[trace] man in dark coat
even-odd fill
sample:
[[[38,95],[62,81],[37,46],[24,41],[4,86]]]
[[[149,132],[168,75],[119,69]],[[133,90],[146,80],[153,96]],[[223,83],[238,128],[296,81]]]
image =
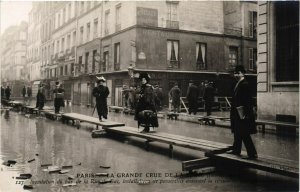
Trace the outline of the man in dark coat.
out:
[[[154,89],[155,98],[155,102],[156,108],[158,111],[162,109],[162,90],[159,86],[158,84],[157,84]]]
[[[30,86],[28,86],[27,89],[27,94],[29,98],[32,96],[32,90]]]
[[[180,111],[180,100],[181,92],[180,88],[179,88],[177,83],[175,83],[173,88],[171,89],[169,93],[169,97],[170,97],[172,101],[172,105],[175,113],[179,113]]]
[[[193,83],[195,82],[191,81],[190,82],[187,93],[187,97],[189,108],[189,114],[194,113],[195,116],[198,110],[198,100],[199,92],[198,87]]]
[[[37,107],[40,111],[41,110],[43,109],[46,98],[45,97],[45,91],[44,86],[45,85],[41,84],[38,90],[38,91],[36,98],[37,100],[36,105],[36,109]]]
[[[105,86],[104,83],[106,81],[104,77],[96,77],[97,79],[97,86],[93,89],[92,94],[96,99],[96,106],[98,114],[98,116],[101,123],[104,120],[101,118],[107,119],[108,110],[107,107],[107,98],[110,92],[109,91],[108,87]]]
[[[2,85],[1,87],[1,98],[4,98],[5,96],[5,89]]]
[[[10,87],[8,85],[5,90],[5,95],[7,100],[9,100],[10,99],[11,91]]]
[[[211,110],[214,100],[214,92],[215,92],[213,87],[212,86],[212,82],[206,82],[205,87],[204,96],[203,94],[203,99],[205,102],[205,111],[207,112],[207,116],[211,115]]]
[[[144,124],[145,129],[141,132],[149,132],[150,130],[150,126],[157,127],[158,127],[158,121],[156,113],[155,98],[154,90],[153,85],[149,84],[150,80],[150,76],[146,73],[141,73],[139,77],[142,83],[138,96],[138,101],[136,107],[135,114],[135,118],[138,122],[138,126],[142,124]]]
[[[26,87],[24,86],[22,90],[22,95],[25,99],[26,91]]]
[[[56,87],[53,91],[54,97],[54,103],[55,113],[58,114],[60,110],[60,107],[65,107],[64,100],[64,92],[65,92],[60,83],[58,82],[56,82]]]
[[[257,132],[255,124],[255,121],[253,109],[253,104],[251,98],[248,82],[245,77],[245,68],[241,65],[237,65],[234,72],[234,76],[238,81],[234,89],[232,100],[231,111],[230,115],[231,121],[231,129],[234,134],[234,138],[233,149],[232,153],[236,155],[240,155],[242,146],[242,141],[246,148],[248,156],[247,158],[252,159],[257,159],[257,152],[254,145],[252,140],[250,134],[254,134]]]

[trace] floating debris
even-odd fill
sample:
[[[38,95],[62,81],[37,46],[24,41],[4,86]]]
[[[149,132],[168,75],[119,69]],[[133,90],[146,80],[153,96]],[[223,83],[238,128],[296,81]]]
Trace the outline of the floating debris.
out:
[[[60,170],[59,172],[60,174],[64,174],[70,172],[70,170]]]
[[[73,168],[73,166],[71,165],[65,165],[61,167],[63,168],[61,169],[66,169]]]
[[[110,167],[111,166],[104,165],[100,165],[100,168],[109,169]]]
[[[45,167],[52,166],[52,164],[48,163],[50,164],[41,164],[41,167]]]
[[[35,161],[35,159],[30,159],[32,160],[28,160],[28,163]]]
[[[39,154],[34,154],[37,156],[39,156]]]
[[[77,165],[81,165],[81,162],[77,164]]]
[[[71,180],[75,179],[75,176],[73,175],[68,175],[68,179]]]
[[[106,173],[97,173],[94,175],[102,177],[100,176],[106,176],[106,177],[110,174]]]
[[[15,178],[17,179],[30,179],[32,176],[32,174],[20,174],[20,176],[18,177]]]
[[[33,189],[33,187],[31,183],[31,180],[26,180],[24,183],[23,189]]]
[[[7,163],[10,164],[15,164],[18,163],[14,160],[8,160]]]
[[[49,173],[56,173],[61,171],[61,169],[57,166],[49,166],[48,169]]]

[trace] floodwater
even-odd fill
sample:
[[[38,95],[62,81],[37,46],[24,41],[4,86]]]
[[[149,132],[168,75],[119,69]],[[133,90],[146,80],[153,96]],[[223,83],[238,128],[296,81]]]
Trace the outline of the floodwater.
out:
[[[159,143],[150,143],[150,151],[145,151],[143,140],[132,138],[118,138],[114,136],[92,139],[91,131],[95,126],[82,123],[80,127],[63,124],[59,121],[55,121],[33,116],[27,117],[16,112],[1,111],[1,127],[0,136],[1,140],[0,157],[1,168],[0,175],[0,192],[24,191],[22,181],[15,178],[22,173],[32,173],[31,182],[34,188],[30,191],[42,192],[55,191],[76,191],[80,192],[89,191],[152,191],[263,191],[298,191],[298,180],[256,170],[243,170],[238,174],[232,174],[230,170],[203,175],[191,176],[175,176],[181,173],[181,161],[194,159],[203,157],[203,153],[174,146],[174,159],[168,157],[168,145]],[[159,119],[160,127],[156,130],[165,132],[231,144],[233,137],[229,129],[225,128],[201,125],[187,122],[163,119]],[[259,133],[252,136],[259,155],[260,154],[298,161],[299,151],[298,139],[277,136],[272,134],[264,134]],[[132,121],[134,116],[111,112],[108,119],[123,122],[127,125],[136,127],[136,122]],[[65,174],[51,173],[44,170],[43,164],[51,164],[59,167],[72,165]],[[87,115],[92,115],[92,108],[74,106],[64,108],[65,112],[75,112]],[[112,183],[100,184],[98,182],[108,178],[95,176],[96,173],[108,173]],[[9,167],[1,164],[8,160],[16,160],[16,164]],[[65,187],[64,184],[70,182],[77,183],[76,186]],[[99,167],[103,165],[111,167],[107,169]],[[68,179],[69,176],[74,177],[73,181]],[[146,183],[137,183],[141,179]]]

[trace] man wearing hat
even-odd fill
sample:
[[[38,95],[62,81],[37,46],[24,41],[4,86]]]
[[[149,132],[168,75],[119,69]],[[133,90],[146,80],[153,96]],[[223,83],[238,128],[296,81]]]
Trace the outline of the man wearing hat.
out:
[[[65,106],[64,101],[64,92],[65,92],[60,83],[58,82],[56,82],[56,87],[53,92],[54,96],[54,101],[55,113],[59,113],[60,109],[60,107],[64,107]]]
[[[38,89],[38,92],[36,98],[37,99],[36,104],[36,108],[39,108],[37,109],[42,110],[44,106],[46,99],[45,95],[45,91],[43,83],[41,83]]]
[[[249,84],[245,77],[245,68],[241,65],[237,65],[234,72],[234,77],[236,78],[237,82],[234,89],[232,100],[231,111],[230,115],[231,121],[231,129],[234,134],[233,150],[231,153],[236,155],[240,155],[243,141],[247,151],[248,159],[257,159],[257,152],[254,145],[252,140],[250,134],[254,134],[257,132],[255,124],[255,119],[253,110],[253,106],[252,99],[250,93],[250,89]]]
[[[136,108],[135,114],[135,118],[138,122],[138,126],[141,124],[146,124],[145,129],[141,132],[149,132],[150,126],[149,128],[149,124],[154,127],[158,127],[158,120],[156,114],[155,98],[153,86],[149,84],[150,80],[150,78],[149,74],[145,73],[141,73],[139,77],[142,83],[141,88],[139,92],[139,96]],[[146,117],[144,112],[146,111],[150,111],[152,112],[151,118]],[[149,114],[148,112],[146,113]]]
[[[107,98],[110,92],[109,91],[108,86],[107,88],[104,84],[104,82],[106,82],[105,78],[102,76],[100,77],[96,77],[97,79],[97,87],[94,88],[92,92],[92,94],[96,99],[96,106],[99,118],[99,119],[102,123],[103,119],[101,118],[107,119],[108,110],[107,107]]]
[[[198,88],[194,83],[192,80],[190,80],[188,89],[187,93],[187,97],[189,108],[189,114],[194,113],[195,116],[198,110],[198,100],[199,92]]]
[[[210,116],[211,114],[211,110],[213,105],[214,99],[215,90],[214,89],[212,85],[212,82],[208,82],[206,79],[205,83],[205,87],[204,92],[203,99],[205,102],[205,110],[207,114],[207,116]]]

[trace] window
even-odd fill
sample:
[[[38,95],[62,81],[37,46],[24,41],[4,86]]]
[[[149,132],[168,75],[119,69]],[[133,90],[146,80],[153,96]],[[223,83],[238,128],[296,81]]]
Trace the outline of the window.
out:
[[[251,37],[256,38],[257,36],[257,12],[251,11],[249,11],[249,37]]]
[[[80,9],[80,13],[81,15],[84,11],[84,1],[81,1]]]
[[[83,26],[81,27],[80,28],[80,40],[79,44],[82,44],[83,42],[83,34],[84,30]]]
[[[166,2],[167,4],[167,19],[171,21],[178,21],[177,11],[178,9],[178,2]]]
[[[107,67],[109,64],[109,51],[105,51],[103,54],[104,62],[102,66],[102,72],[105,72]]]
[[[120,16],[121,4],[118,4],[116,7],[116,32],[121,30],[121,21]]]
[[[94,37],[92,38],[97,38],[98,36],[98,19],[97,17],[94,21],[94,30],[93,35]]]
[[[207,69],[207,44],[205,43],[196,43],[196,67],[198,70],[201,69]]]
[[[120,43],[116,43],[114,46],[114,69],[115,71],[120,70]]]
[[[76,46],[76,31],[74,31],[73,34],[73,45],[71,46]]]
[[[257,66],[256,67],[257,59],[257,49],[253,48],[249,48],[249,70],[256,70]]]
[[[59,53],[59,40],[57,40],[57,46],[56,53]]]
[[[61,17],[60,19],[60,14],[58,14],[58,27],[60,27],[60,23]]]
[[[87,9],[88,11],[91,7],[91,1],[87,1]]]
[[[63,12],[63,19],[62,23],[65,23],[66,21],[66,9],[64,7]]]
[[[172,40],[168,40],[167,43],[167,58],[168,68],[179,68],[179,62],[178,58],[179,54],[178,55],[179,45],[179,41]]]
[[[82,56],[79,56],[78,65],[78,71],[80,72],[81,71],[82,63]]]
[[[84,72],[87,73],[88,71],[88,66],[89,56],[89,52],[86,52],[85,55],[85,59]]]
[[[92,72],[95,72],[95,61],[96,63],[95,57],[97,53],[97,50],[93,50],[93,54],[92,63]]]
[[[67,40],[67,49],[70,49],[71,37],[70,33],[69,35],[68,33]]]
[[[229,66],[231,67],[235,67],[233,66],[238,65],[238,47],[230,46],[229,49]]]
[[[63,76],[63,66],[61,66],[60,69],[60,76]]]
[[[290,2],[282,1],[274,1],[275,9],[275,21],[276,25],[275,32],[275,41],[276,47],[275,60],[276,80],[277,82],[292,81],[299,81],[299,1],[288,1]]]
[[[104,30],[105,35],[108,35],[109,33],[109,22],[108,24],[109,18],[109,10],[108,10],[106,11],[105,12],[105,19],[104,28],[105,32]]]
[[[64,51],[65,49],[65,45],[64,47],[65,43],[64,38],[62,38],[61,45],[61,51]]]
[[[72,10],[71,7],[71,3],[69,3],[68,6],[69,7],[68,10],[69,10],[68,13],[68,19],[71,19],[71,14]]]
[[[86,33],[87,43],[90,39],[90,23],[87,23],[87,33],[86,31],[87,35]]]
[[[68,75],[68,67],[69,66],[65,65],[64,75]]]
[[[71,63],[71,72],[70,70],[72,76],[73,73],[74,75],[74,63]]]

